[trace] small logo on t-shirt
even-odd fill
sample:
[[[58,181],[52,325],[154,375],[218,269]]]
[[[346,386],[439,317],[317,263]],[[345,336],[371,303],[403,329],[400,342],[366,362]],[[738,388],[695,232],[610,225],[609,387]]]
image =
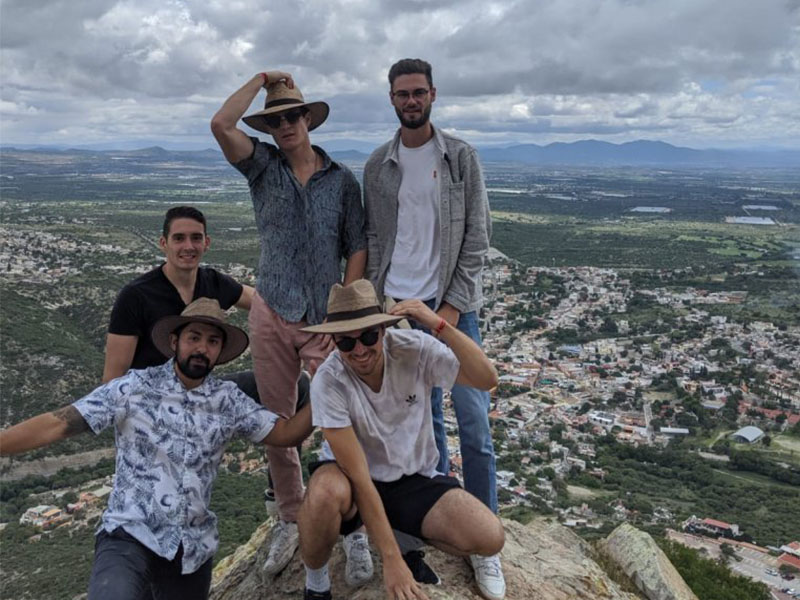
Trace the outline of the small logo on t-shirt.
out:
[[[410,405],[408,406],[414,405],[417,401],[416,394],[411,394],[407,399],[406,397],[406,402]]]

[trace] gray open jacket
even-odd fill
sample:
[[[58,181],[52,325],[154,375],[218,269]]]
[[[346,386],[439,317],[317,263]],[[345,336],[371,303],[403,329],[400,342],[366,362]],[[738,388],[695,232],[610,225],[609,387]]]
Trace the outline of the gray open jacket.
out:
[[[435,145],[441,154],[440,234],[441,238],[441,253],[439,279],[435,304],[437,308],[444,300],[462,313],[477,310],[482,304],[481,272],[488,252],[491,227],[488,199],[480,165],[475,149],[465,142],[434,128]],[[401,179],[398,163],[398,149],[400,134],[399,129],[394,138],[374,151],[365,165],[364,174],[364,195],[368,252],[366,276],[373,284],[381,300],[385,280],[393,252],[397,229],[398,197]]]

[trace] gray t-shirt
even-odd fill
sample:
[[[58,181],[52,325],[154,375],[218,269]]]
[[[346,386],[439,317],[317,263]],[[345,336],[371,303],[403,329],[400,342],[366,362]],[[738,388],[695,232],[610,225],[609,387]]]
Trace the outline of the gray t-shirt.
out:
[[[387,329],[384,339],[384,379],[379,393],[373,392],[343,361],[338,350],[334,351],[319,368],[311,384],[311,394],[313,421],[315,426],[326,428],[340,428],[352,426],[366,456],[371,478],[377,481],[392,482],[403,476],[417,473],[431,477],[435,475],[439,456],[435,443],[432,425],[430,399],[432,387],[451,388],[455,382],[460,366],[457,358],[449,348],[431,336],[416,330]]]

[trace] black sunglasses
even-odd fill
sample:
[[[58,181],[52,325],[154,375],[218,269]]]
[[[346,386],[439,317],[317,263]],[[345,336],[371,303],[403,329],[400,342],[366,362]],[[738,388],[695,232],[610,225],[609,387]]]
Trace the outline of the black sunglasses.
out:
[[[264,115],[264,120],[269,127],[273,129],[280,127],[281,122],[284,118],[291,126],[297,123],[300,118],[305,115],[307,111],[300,109],[295,109],[275,114]]]
[[[379,339],[380,329],[375,328],[364,331],[357,338],[345,336],[334,340],[337,347],[340,351],[349,352],[355,348],[357,341],[360,341],[364,346],[369,347],[375,345]]]

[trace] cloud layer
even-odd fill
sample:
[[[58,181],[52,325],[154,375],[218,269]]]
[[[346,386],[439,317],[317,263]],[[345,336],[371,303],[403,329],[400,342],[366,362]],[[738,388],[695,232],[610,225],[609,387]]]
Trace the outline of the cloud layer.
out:
[[[332,106],[331,117],[314,139],[346,137],[378,142],[390,135],[397,123],[388,102],[386,72],[393,61],[410,55],[431,61],[438,93],[433,120],[479,144],[564,141],[591,137],[616,142],[648,137],[696,147],[762,145],[800,147],[800,0],[595,0],[478,1],[414,0],[401,3],[364,0],[309,0],[287,3],[246,0],[26,1],[0,0],[0,45],[2,49],[2,88],[0,94],[1,142],[74,144],[147,139],[173,145],[212,146],[208,120],[225,98],[256,72],[275,67],[292,72],[307,98],[325,98]]]

